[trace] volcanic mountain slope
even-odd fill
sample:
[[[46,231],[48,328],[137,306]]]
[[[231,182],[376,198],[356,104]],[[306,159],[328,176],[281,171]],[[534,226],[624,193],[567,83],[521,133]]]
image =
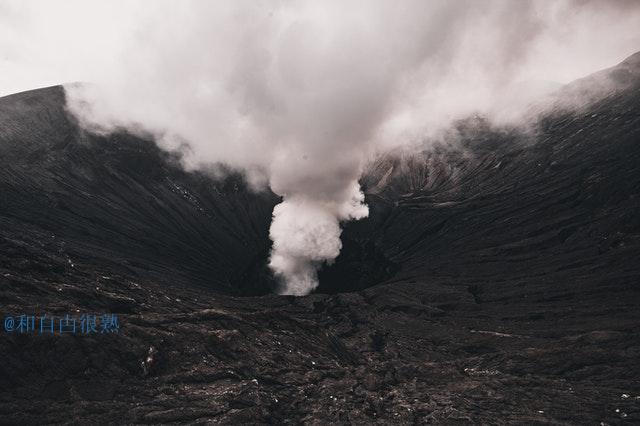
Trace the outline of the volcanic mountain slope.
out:
[[[273,284],[265,268],[271,208],[279,201],[273,194],[249,192],[238,174],[218,180],[205,173],[186,173],[179,166],[179,154],[162,152],[153,143],[124,133],[102,138],[82,131],[64,111],[64,92],[59,86],[0,98],[0,299],[3,315],[117,313],[122,326],[119,334],[43,336],[0,332],[0,418],[6,423],[346,423],[365,424],[424,423],[543,424],[640,422],[640,340],[638,336],[640,259],[640,82],[636,54],[618,66],[592,77],[615,82],[601,98],[581,110],[567,108],[565,100],[582,90],[584,80],[560,90],[556,109],[539,116],[533,133],[494,128],[478,116],[458,123],[449,136],[455,141],[409,156],[387,155],[372,164],[362,180],[372,212],[369,219],[346,225],[343,250],[335,264],[322,270],[319,293],[298,298],[269,295]]]
[[[179,154],[169,154],[160,150],[155,144],[124,134],[103,138],[83,132],[66,114],[63,87],[54,87],[5,97],[0,106],[2,121],[0,150],[2,205],[2,220],[9,224],[19,221],[19,233],[32,230],[46,233],[36,239],[47,245],[44,251],[60,253],[70,259],[88,257],[99,263],[109,260],[133,270],[140,268],[169,277],[187,275],[191,284],[203,282],[219,291],[250,293],[252,289],[243,287],[245,281],[234,275],[234,271],[242,271],[255,253],[269,251],[267,231],[272,207],[278,199],[271,194],[254,194],[247,191],[241,176],[233,175],[217,183],[201,173],[188,174],[180,170]]]

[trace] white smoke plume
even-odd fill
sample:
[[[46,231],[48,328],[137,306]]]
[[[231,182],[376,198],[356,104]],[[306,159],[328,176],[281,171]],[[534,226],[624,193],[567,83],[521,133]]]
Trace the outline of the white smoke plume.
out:
[[[186,143],[190,146],[184,165],[193,168],[212,163],[224,163],[244,170],[254,186],[267,185],[284,199],[274,210],[270,234],[273,244],[269,266],[282,281],[284,294],[305,295],[317,287],[317,268],[339,256],[341,222],[368,216],[358,181],[366,158],[375,149],[414,142],[445,127],[452,120],[480,110],[497,119],[510,119],[526,102],[532,89],[565,82],[617,62],[640,48],[640,6],[637,2],[561,1],[553,2],[519,1],[412,0],[394,1],[209,1],[205,0],[104,2],[67,0],[62,13],[55,7],[64,2],[0,0],[0,10],[29,22],[17,29],[0,27],[7,41],[0,51],[17,55],[26,37],[25,51],[44,54],[43,64],[58,81],[81,80],[93,83],[67,86],[68,108],[90,129],[107,132],[122,128],[153,133],[161,145],[172,149]],[[13,58],[4,64],[6,73],[24,81],[25,58]],[[58,20],[62,29],[52,31],[49,23]],[[11,86],[0,81],[0,92]]]

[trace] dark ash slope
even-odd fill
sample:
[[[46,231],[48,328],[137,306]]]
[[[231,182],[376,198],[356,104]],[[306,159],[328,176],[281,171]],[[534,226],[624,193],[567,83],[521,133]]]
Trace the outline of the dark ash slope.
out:
[[[272,207],[278,200],[271,194],[254,194],[247,190],[240,175],[233,175],[223,181],[215,182],[204,174],[182,172],[179,163],[179,155],[163,152],[153,143],[123,133],[107,138],[84,133],[64,111],[64,91],[60,86],[7,96],[0,103],[1,126],[0,132],[0,190],[2,195],[1,220],[7,224],[1,228],[11,230],[14,223],[19,234],[25,229],[46,233],[47,252],[63,253],[67,258],[95,262],[96,266],[111,262],[134,271],[140,270],[180,281],[204,285],[221,292],[246,294],[268,292],[268,288],[261,289],[239,276],[258,253],[262,256],[269,250],[268,229]]]
[[[441,147],[410,159],[382,158],[363,177],[372,218],[346,226],[343,252],[335,265],[322,271],[320,293],[300,298],[265,295],[272,284],[264,266],[269,247],[268,224],[276,196],[249,192],[238,175],[219,182],[203,174],[181,172],[177,157],[131,135],[99,137],[81,132],[65,113],[62,88],[41,89],[0,99],[0,301],[3,315],[29,313],[117,312],[122,320],[120,336],[21,336],[0,332],[0,420],[10,423],[356,423],[598,424],[640,421],[640,349],[639,326],[640,230],[640,85],[638,55],[594,78],[614,79],[617,89],[584,110],[567,112],[560,101],[557,112],[543,118],[534,142],[515,132],[493,130],[479,118],[458,123],[463,151]],[[565,88],[561,99],[569,99],[584,89],[584,81]]]

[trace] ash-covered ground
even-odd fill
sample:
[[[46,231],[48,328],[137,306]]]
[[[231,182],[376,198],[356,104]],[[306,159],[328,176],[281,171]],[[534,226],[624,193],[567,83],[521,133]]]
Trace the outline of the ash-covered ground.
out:
[[[630,424],[640,422],[640,287],[640,70],[638,54],[605,73],[620,84],[599,100],[580,110],[558,108],[539,117],[532,135],[493,127],[478,116],[456,124],[457,146],[441,145],[410,157],[386,156],[371,165],[362,179],[371,213],[368,219],[345,225],[342,253],[334,265],[321,270],[319,292],[305,297],[277,296],[266,264],[270,246],[268,230],[276,195],[249,191],[240,174],[218,179],[206,173],[182,171],[178,154],[161,151],[153,142],[123,133],[106,137],[87,133],[65,111],[64,90],[58,86],[0,98],[0,299],[2,316],[113,313],[120,319],[120,333],[45,335],[0,331],[0,423],[7,424],[283,424],[515,424]],[[574,84],[560,92],[560,100],[581,88]]]

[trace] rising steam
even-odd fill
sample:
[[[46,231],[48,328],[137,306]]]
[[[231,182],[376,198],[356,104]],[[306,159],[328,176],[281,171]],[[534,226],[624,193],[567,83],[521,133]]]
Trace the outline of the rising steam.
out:
[[[619,60],[638,48],[640,40],[633,28],[640,28],[640,9],[632,2],[563,1],[557,2],[495,1],[369,1],[227,1],[173,1],[116,2],[101,6],[100,15],[81,1],[62,18],[82,21],[87,31],[110,15],[118,19],[97,27],[112,38],[88,49],[80,40],[69,43],[83,47],[70,62],[78,68],[91,63],[89,73],[77,77],[95,84],[67,86],[68,107],[88,129],[107,132],[120,128],[153,133],[160,144],[170,148],[190,144],[185,166],[192,168],[209,163],[224,163],[244,170],[250,182],[267,185],[284,199],[274,210],[270,233],[273,245],[269,266],[282,283],[282,294],[306,295],[317,286],[317,268],[337,257],[341,249],[340,222],[363,218],[368,214],[358,182],[367,155],[377,148],[419,140],[455,119],[479,110],[496,118],[510,117],[526,100],[522,80],[547,80],[566,81]],[[17,10],[20,3],[7,3]]]

